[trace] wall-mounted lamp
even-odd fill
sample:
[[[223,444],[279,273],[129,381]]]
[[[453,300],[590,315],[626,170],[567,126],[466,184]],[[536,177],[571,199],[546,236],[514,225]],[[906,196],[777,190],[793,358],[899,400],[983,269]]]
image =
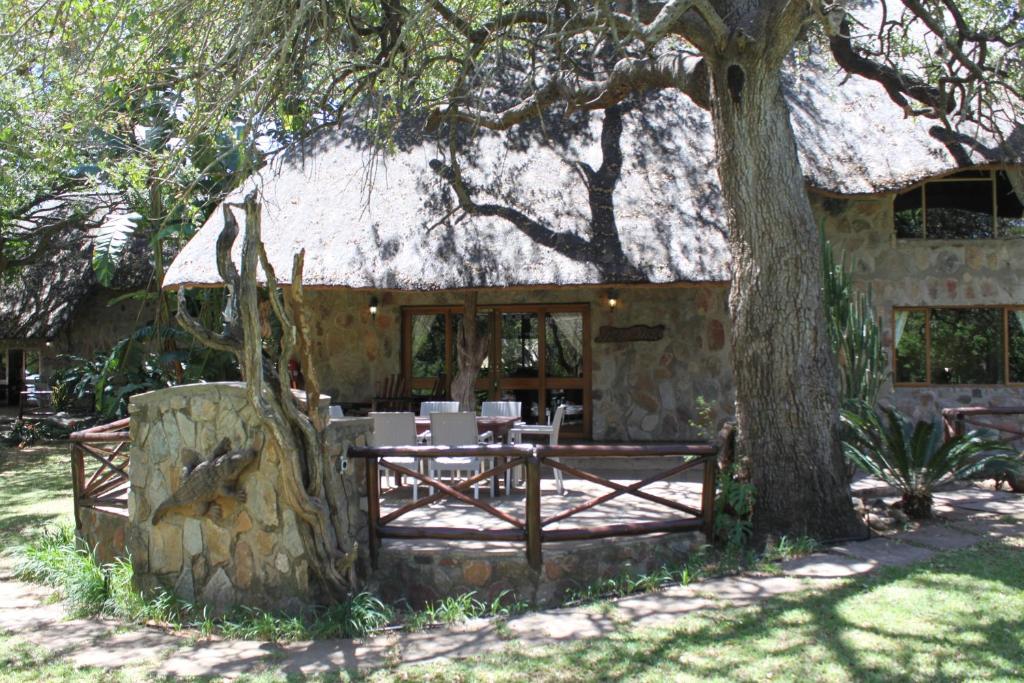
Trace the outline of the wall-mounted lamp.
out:
[[[377,316],[378,310],[378,300],[375,296],[371,298],[369,306],[369,312],[373,320],[375,320]]]
[[[49,348],[53,346],[52,341],[49,341],[49,340],[45,342],[45,347]]]
[[[608,293],[608,305],[610,310],[614,312],[619,302],[619,296],[617,290],[610,290]]]

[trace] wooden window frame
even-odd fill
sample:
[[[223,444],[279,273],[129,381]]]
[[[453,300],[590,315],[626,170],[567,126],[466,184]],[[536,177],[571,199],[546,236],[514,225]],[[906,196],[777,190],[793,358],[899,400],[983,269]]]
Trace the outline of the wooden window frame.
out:
[[[958,177],[954,174],[926,180],[892,195],[893,213],[893,232],[895,239],[910,241],[931,240],[936,241],[971,242],[979,240],[1016,239],[1018,236],[1008,236],[1000,234],[999,225],[998,192],[998,181],[997,174],[1007,170],[1003,166],[976,170],[988,172],[988,177],[967,178]],[[954,238],[932,237],[928,235],[927,204],[927,195],[926,186],[932,184],[952,183],[953,182],[968,182],[989,183],[992,199],[992,237],[982,238]],[[905,194],[913,190],[921,191],[922,227],[922,235],[918,237],[895,237],[895,201],[897,196]]]
[[[1009,379],[1009,311],[1024,310],[1024,305],[1008,304],[952,304],[948,305],[918,306],[893,306],[891,313],[891,371],[893,388],[975,388],[1020,387],[1024,386],[1024,381],[1012,383]],[[1003,350],[1002,381],[998,383],[987,383],[940,384],[932,382],[931,366],[932,362],[931,343],[931,312],[937,309],[983,309],[988,310],[997,309],[1001,311]],[[895,321],[897,312],[925,312],[925,360],[926,382],[896,382],[897,356],[895,333],[896,325]]]
[[[560,303],[556,304],[508,304],[478,305],[478,315],[486,314],[490,317],[491,331],[491,373],[485,377],[477,377],[476,391],[486,391],[493,397],[500,388],[524,390],[536,390],[538,394],[538,414],[544,416],[547,406],[547,392],[560,389],[582,390],[584,406],[582,432],[570,429],[565,433],[588,438],[592,435],[592,369],[591,318],[590,303]],[[500,373],[500,350],[501,338],[499,327],[502,313],[537,313],[538,325],[538,373],[536,377],[513,378],[502,377]],[[547,315],[554,313],[578,313],[582,315],[583,362],[582,377],[547,377],[546,351]],[[406,306],[402,307],[401,350],[401,368],[410,390],[433,388],[436,378],[412,378],[412,347],[411,340],[412,316],[445,314],[445,357],[444,362],[446,381],[450,383],[457,368],[453,367],[454,355],[453,351],[455,328],[452,317],[464,311],[463,305],[449,305],[437,306],[426,305],[422,306]]]

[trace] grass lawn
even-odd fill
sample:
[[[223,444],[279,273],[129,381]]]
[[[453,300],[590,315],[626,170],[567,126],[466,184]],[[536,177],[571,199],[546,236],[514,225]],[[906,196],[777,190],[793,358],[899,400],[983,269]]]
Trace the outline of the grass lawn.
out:
[[[909,680],[913,681],[1024,680],[1024,539],[1018,538],[939,555],[932,562],[836,583],[829,589],[772,599],[756,607],[704,611],[680,620],[673,628],[637,630],[626,624],[608,637],[542,648],[526,648],[512,639],[502,653],[457,662],[379,671],[365,676],[372,681],[550,681],[641,680],[745,680],[842,681]],[[49,523],[71,518],[71,501],[67,444],[38,446],[21,451],[0,450],[0,541],[6,549]],[[10,635],[0,635],[0,681],[122,681],[158,679],[159,673],[138,668],[113,672],[75,669],[44,650],[26,645]],[[251,681],[307,680],[278,673],[271,659],[265,673],[244,678]],[[349,680],[343,671],[310,680]]]
[[[883,571],[877,575],[845,582],[830,590],[780,597],[753,608],[701,612],[686,618],[670,629],[621,631],[609,637],[538,650],[517,648],[514,643],[501,655],[379,674],[381,679],[424,680],[557,681],[626,680],[657,681],[758,680],[849,681],[894,680],[943,681],[984,680],[1024,681],[1024,544],[1018,539],[940,555],[929,564]]]
[[[39,532],[44,526],[73,519],[73,497],[71,487],[70,456],[69,445],[65,442],[34,445],[21,450],[0,445],[0,553],[20,543],[26,537]]]

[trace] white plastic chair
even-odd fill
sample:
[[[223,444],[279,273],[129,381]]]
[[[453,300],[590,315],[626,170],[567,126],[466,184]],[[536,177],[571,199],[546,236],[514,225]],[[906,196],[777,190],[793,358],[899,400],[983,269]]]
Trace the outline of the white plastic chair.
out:
[[[373,419],[374,429],[371,441],[374,447],[405,446],[414,446],[417,442],[415,419],[414,413],[408,412],[372,412],[368,415]],[[387,460],[393,463],[403,465],[416,466],[418,459],[411,457],[388,456]],[[413,478],[413,500],[418,500],[418,492],[419,480]],[[382,476],[388,468],[383,465],[380,469]],[[392,472],[395,479],[397,486],[397,473]]]
[[[493,433],[478,434],[475,414],[470,412],[457,412],[451,413],[437,412],[430,415],[431,422],[432,444],[444,446],[466,446],[493,442]],[[465,471],[470,476],[481,471],[486,463],[485,459],[467,456],[446,456],[432,459],[428,463],[428,471],[431,477],[438,478],[442,472],[449,472],[458,477]],[[473,485],[474,498],[479,498],[479,481]]]
[[[556,409],[551,424],[547,425],[516,425],[509,431],[509,438],[512,443],[520,443],[524,435],[533,435],[537,436],[544,435],[548,436],[549,445],[558,445],[559,437],[566,410],[565,405],[559,405]],[[555,467],[554,472],[558,494],[564,494],[563,476],[562,471]],[[558,462],[558,458],[553,458],[554,462]]]
[[[522,412],[522,402],[518,401],[484,401],[481,405],[481,416],[488,417],[494,416],[497,417],[514,417],[521,418]]]
[[[429,417],[433,413],[455,413],[460,411],[460,405],[458,401],[424,401],[420,406],[419,417]]]
[[[460,411],[460,405],[458,401],[424,401],[420,406],[419,417],[429,417],[433,413],[455,413]],[[432,444],[432,431],[428,429],[418,436],[418,443],[423,444]]]

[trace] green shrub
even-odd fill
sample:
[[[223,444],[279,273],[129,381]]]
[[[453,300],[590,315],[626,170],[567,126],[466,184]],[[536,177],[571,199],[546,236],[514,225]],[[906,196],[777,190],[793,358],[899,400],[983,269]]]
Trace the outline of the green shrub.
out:
[[[714,529],[716,538],[725,545],[727,554],[735,554],[741,552],[753,532],[752,518],[756,495],[754,486],[750,481],[739,476],[740,467],[734,463],[720,472],[718,478],[718,492],[715,499]]]
[[[903,511],[911,518],[920,519],[931,515],[932,493],[939,485],[955,479],[966,479],[990,476],[994,469],[1004,470],[1018,468],[1018,461],[1001,454],[1010,450],[1004,445],[989,438],[987,433],[977,430],[946,440],[939,420],[919,421],[915,425],[895,408],[884,410],[884,420],[871,410],[843,411],[842,419],[848,433],[842,446],[846,457],[857,466],[899,490],[902,496]]]
[[[361,592],[342,602],[331,605],[318,614],[309,629],[310,635],[315,638],[341,638],[362,637],[373,631],[382,629],[392,623],[394,616],[393,610],[376,597],[366,592]]]

